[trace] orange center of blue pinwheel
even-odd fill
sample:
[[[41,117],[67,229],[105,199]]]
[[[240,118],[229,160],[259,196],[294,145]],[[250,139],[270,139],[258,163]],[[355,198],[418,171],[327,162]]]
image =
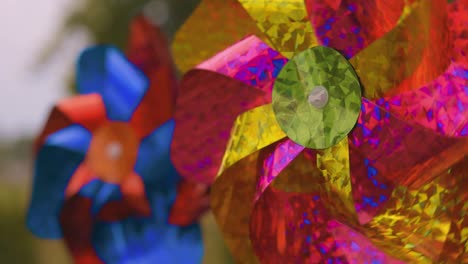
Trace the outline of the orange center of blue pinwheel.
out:
[[[137,136],[132,128],[123,122],[108,122],[97,129],[92,139],[86,159],[86,161],[94,172],[96,177],[106,182],[113,183],[121,183],[126,177],[132,173],[137,157],[139,143]]]

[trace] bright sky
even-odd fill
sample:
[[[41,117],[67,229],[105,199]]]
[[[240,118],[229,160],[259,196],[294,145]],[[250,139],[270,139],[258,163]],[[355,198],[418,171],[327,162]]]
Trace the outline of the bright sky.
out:
[[[76,4],[77,0],[49,0],[33,1],[1,0],[0,5],[1,14],[0,22],[0,141],[7,139],[11,140],[26,136],[33,136],[39,132],[54,102],[66,94],[66,88],[64,84],[67,76],[73,68],[74,60],[78,53],[87,43],[85,34],[77,34],[68,39],[51,61],[34,69],[35,63],[48,43],[52,40],[60,28],[62,21],[70,8],[71,4]]]

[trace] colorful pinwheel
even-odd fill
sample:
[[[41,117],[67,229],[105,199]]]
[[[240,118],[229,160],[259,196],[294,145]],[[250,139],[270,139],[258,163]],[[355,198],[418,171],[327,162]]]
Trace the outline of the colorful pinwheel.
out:
[[[34,186],[26,224],[35,235],[44,238],[63,238],[70,250],[76,263],[200,263],[203,249],[201,231],[196,219],[208,206],[206,191],[187,181],[181,179],[170,161],[169,151],[174,125],[172,117],[175,100],[176,84],[172,68],[172,63],[163,34],[140,16],[132,22],[128,54],[129,60],[116,48],[109,46],[95,46],[84,51],[79,59],[77,67],[77,85],[80,95],[61,101],[54,107],[43,131],[37,141]]]
[[[192,28],[206,22],[207,10],[197,10],[177,35],[174,47],[177,62],[184,71],[200,59],[208,59],[184,75],[176,107],[174,136],[171,153],[174,164],[185,178],[205,183],[215,182],[211,189],[212,208],[229,247],[239,263],[464,263],[468,261],[465,245],[467,240],[465,212],[467,204],[466,186],[468,173],[468,42],[465,32],[468,21],[467,1],[423,0],[404,1],[264,0],[226,1],[231,11],[243,17],[246,12],[256,21],[259,31],[249,32],[251,24],[236,28],[238,35],[255,33],[216,55],[221,42],[218,38],[224,24],[213,9],[211,32],[197,42]],[[203,9],[215,6],[215,0],[202,2]],[[182,44],[176,41],[184,40],[191,44]]]

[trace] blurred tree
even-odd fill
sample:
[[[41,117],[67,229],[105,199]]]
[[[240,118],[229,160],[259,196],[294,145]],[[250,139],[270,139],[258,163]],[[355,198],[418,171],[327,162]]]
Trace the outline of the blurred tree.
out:
[[[69,35],[76,30],[85,30],[89,35],[92,43],[110,44],[114,45],[124,50],[126,45],[128,34],[128,27],[131,20],[136,14],[142,13],[152,21],[161,27],[171,42],[176,31],[185,21],[196,7],[201,0],[101,0],[97,1],[93,0],[83,0],[80,4],[66,19],[60,32],[58,32],[57,37],[47,46],[43,55],[38,61],[42,62],[46,61],[60,46]],[[72,73],[68,78],[68,86],[75,92],[75,81]]]
[[[101,0],[97,1],[91,0],[85,0],[81,6],[71,14],[65,22],[64,28],[64,32],[68,32],[80,27],[85,28],[96,43],[111,43],[122,48],[126,41],[128,24],[133,16],[140,11],[149,0]]]
[[[176,31],[184,22],[201,0],[101,0],[97,1],[93,0],[82,0],[81,5],[69,15],[57,37],[46,50],[45,55],[42,59],[48,58],[72,31],[79,29],[85,29],[89,34],[93,43],[101,43],[112,44],[122,49],[125,48],[128,32],[128,27],[129,23],[134,16],[139,13],[143,13],[155,23],[162,27],[168,38],[171,40]]]

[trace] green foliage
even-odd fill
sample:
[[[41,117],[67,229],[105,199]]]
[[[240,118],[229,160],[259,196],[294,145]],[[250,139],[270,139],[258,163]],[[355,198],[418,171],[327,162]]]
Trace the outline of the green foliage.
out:
[[[19,195],[18,191],[10,186],[7,189],[3,182],[0,191],[0,231],[2,235],[0,237],[0,259],[2,263],[34,263],[33,239],[32,238],[24,227],[24,219],[22,210],[23,206],[17,206],[25,199]]]
[[[65,250],[63,243],[59,240],[41,240],[33,236],[25,227],[25,217],[27,204],[29,199],[28,189],[23,185],[18,185],[9,183],[3,180],[0,180],[0,234],[0,263],[38,264],[64,264],[71,263],[70,258]],[[23,172],[28,170],[23,168]],[[25,175],[21,175],[23,179]],[[0,175],[0,178],[4,175]]]
[[[81,5],[68,16],[58,37],[47,53],[49,56],[53,51],[55,47],[67,37],[70,32],[76,29],[85,29],[95,43],[100,43],[113,44],[120,48],[125,48],[128,35],[128,25],[132,18],[137,14],[143,12],[150,18],[158,19],[161,14],[158,9],[161,5],[154,4],[157,2],[164,3],[168,8],[168,20],[161,26],[170,40],[177,30],[184,22],[201,0],[101,0],[97,1],[93,0],[84,0],[83,4]]]

